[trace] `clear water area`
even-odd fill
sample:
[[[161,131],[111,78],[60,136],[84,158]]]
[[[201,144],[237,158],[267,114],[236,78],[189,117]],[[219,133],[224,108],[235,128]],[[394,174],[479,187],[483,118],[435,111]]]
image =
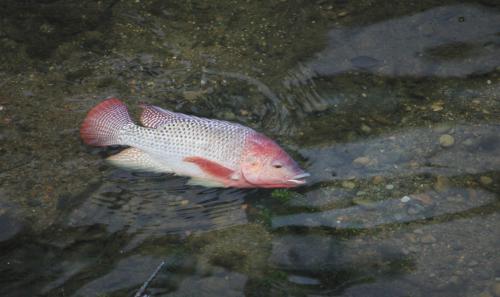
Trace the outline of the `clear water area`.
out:
[[[497,1],[284,1],[3,1],[0,5],[0,246],[0,296],[133,296],[161,262],[166,262],[142,295],[156,296],[500,296],[500,6]],[[107,165],[103,159],[121,148],[94,148],[83,145],[77,131],[88,109],[110,95],[122,98],[137,116],[137,103],[143,101],[178,111],[243,123],[267,134],[285,147],[312,175],[307,186],[291,190],[210,189],[187,186],[185,177],[129,172]]]

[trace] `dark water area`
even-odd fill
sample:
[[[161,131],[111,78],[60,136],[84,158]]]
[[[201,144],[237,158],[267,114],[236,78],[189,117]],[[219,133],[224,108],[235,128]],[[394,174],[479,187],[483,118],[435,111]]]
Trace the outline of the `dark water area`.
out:
[[[492,0],[474,1],[262,1],[56,1],[25,1],[3,0],[0,9],[0,296],[134,296],[156,270],[155,277],[138,296],[457,296],[500,297],[500,2]],[[79,136],[79,127],[89,109],[111,95],[123,99],[136,118],[140,101],[180,112],[237,122],[258,130],[279,142],[311,175],[308,185],[293,189],[213,189],[187,185],[187,179],[165,174],[131,172],[108,165],[104,158],[119,151],[119,147],[97,148],[84,145]]]

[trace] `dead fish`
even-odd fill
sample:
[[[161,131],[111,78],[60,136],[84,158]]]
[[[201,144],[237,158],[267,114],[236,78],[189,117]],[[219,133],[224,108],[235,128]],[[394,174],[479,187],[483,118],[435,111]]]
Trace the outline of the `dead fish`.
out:
[[[86,144],[95,146],[126,145],[131,147],[107,159],[113,164],[135,170],[173,173],[177,175],[191,177],[190,184],[212,187],[263,188],[277,188],[294,187],[305,184],[305,178],[310,175],[302,170],[297,164],[281,147],[268,137],[252,129],[239,124],[225,121],[209,119],[169,111],[152,105],[141,104],[142,112],[140,120],[143,126],[136,125],[130,118],[126,105],[118,99],[111,98],[102,102],[90,110],[81,127],[80,132],[81,137]]]

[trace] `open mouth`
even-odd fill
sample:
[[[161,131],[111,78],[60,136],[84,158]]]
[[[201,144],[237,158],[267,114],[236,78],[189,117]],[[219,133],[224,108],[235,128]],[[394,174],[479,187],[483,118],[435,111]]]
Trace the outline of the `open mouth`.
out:
[[[293,177],[294,178],[288,180],[289,183],[298,184],[296,185],[301,185],[306,183],[305,178],[310,176],[310,174],[308,173],[304,173],[297,175]]]

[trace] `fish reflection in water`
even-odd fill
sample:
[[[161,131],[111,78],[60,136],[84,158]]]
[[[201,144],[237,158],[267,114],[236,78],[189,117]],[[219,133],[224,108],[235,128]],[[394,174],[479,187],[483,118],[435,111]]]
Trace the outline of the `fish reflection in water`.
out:
[[[167,176],[143,173],[132,173],[116,169],[88,198],[67,217],[67,224],[72,227],[91,226],[97,224],[105,226],[109,233],[124,232],[133,235],[135,239],[124,250],[132,249],[146,239],[168,235],[174,235],[183,237],[190,234],[209,231],[247,223],[246,213],[242,207],[246,193],[253,191],[251,189],[246,191],[235,189],[205,189],[183,185],[184,179]]]

